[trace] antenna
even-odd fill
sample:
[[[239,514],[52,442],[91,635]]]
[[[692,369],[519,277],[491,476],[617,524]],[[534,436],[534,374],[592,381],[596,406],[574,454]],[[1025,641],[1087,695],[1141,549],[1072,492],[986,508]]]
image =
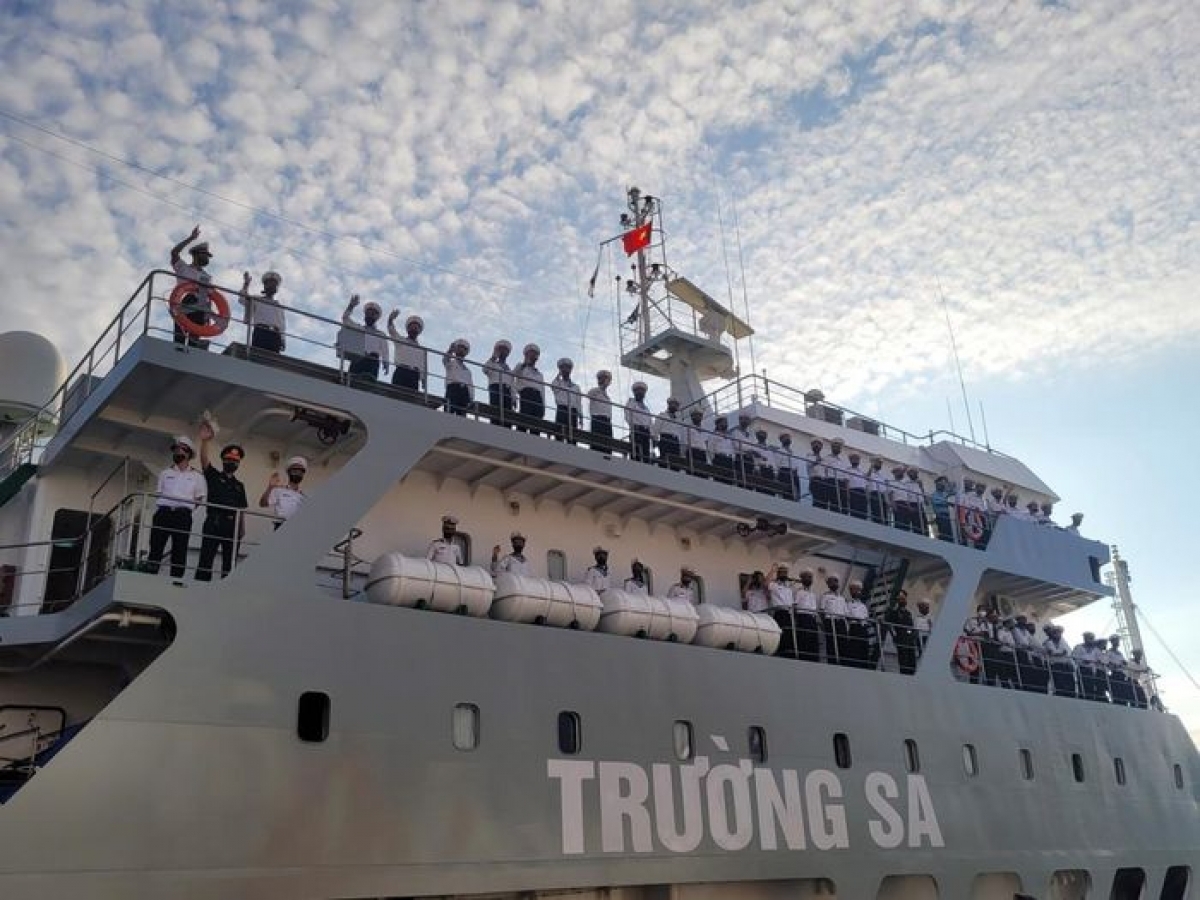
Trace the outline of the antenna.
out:
[[[746,323],[750,324],[750,314],[746,276],[740,231],[740,224],[736,204],[736,194],[731,191],[731,209],[733,216],[742,290],[743,310]],[[748,345],[752,372],[756,371],[756,367],[753,330],[748,338]],[[765,369],[763,375],[765,381]]]
[[[940,277],[934,275],[937,285],[949,334],[956,371],[959,382],[971,437],[972,441],[976,440],[961,363],[958,352],[956,340],[948,310],[946,298],[940,282]]]
[[[983,402],[979,400],[978,404],[982,427],[984,432],[985,443],[986,449],[991,450],[990,439],[984,409]]]

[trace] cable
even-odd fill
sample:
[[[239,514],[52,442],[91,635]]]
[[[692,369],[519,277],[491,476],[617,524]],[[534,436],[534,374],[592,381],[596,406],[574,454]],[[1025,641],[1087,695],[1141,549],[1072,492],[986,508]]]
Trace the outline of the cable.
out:
[[[1159,634],[1140,607],[1136,607],[1136,613],[1141,619],[1168,655],[1180,670],[1196,689],[1200,691],[1200,685],[1190,672],[1174,653],[1170,647]]]

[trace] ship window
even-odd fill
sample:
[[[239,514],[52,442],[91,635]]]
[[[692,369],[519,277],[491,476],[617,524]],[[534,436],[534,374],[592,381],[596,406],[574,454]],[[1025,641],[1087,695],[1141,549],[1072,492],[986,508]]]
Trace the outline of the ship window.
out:
[[[748,733],[749,749],[750,758],[755,762],[760,763],[765,763],[767,759],[767,741],[765,729],[760,726],[751,726]]]
[[[1141,900],[1145,887],[1145,871],[1140,868],[1121,868],[1116,871],[1110,894],[1110,900]]]
[[[1053,873],[1050,884],[1049,897],[1053,900],[1084,900],[1090,895],[1092,886],[1090,873],[1081,869],[1074,870],[1060,870]]]
[[[907,738],[904,742],[904,751],[906,771],[910,773],[918,773],[920,770],[920,764],[919,749],[915,740]]]
[[[1176,788],[1182,790],[1184,786],[1183,772],[1180,764],[1174,764],[1173,769],[1174,777],[1174,781]]]
[[[558,746],[561,753],[568,755],[574,755],[579,753],[581,749],[581,721],[578,713],[571,711],[563,711],[558,714],[557,724],[558,738]]]
[[[655,596],[653,571],[649,566],[643,565],[644,578],[648,594],[651,596]]]
[[[1170,866],[1167,871],[1160,894],[1160,900],[1185,900],[1187,894],[1190,878],[1190,866]]]
[[[552,549],[547,552],[547,580],[562,582],[567,580],[567,562],[566,555],[562,550]]]
[[[675,720],[673,727],[673,738],[674,752],[677,759],[681,761],[687,761],[692,759],[694,754],[693,729],[691,722],[684,720]]]
[[[456,531],[451,541],[459,547],[464,566],[471,565],[471,539],[469,535],[461,531]]]
[[[979,771],[978,759],[975,746],[971,744],[963,744],[963,765],[965,773],[970,777],[974,777],[978,775]]]
[[[1081,783],[1085,780],[1085,775],[1082,756],[1076,752],[1071,755],[1071,765],[1074,778],[1075,781]]]
[[[479,744],[479,735],[480,713],[478,706],[468,703],[459,703],[454,706],[452,718],[452,737],[453,745],[457,750],[467,751],[474,750]]]
[[[1125,766],[1122,758],[1118,757],[1114,757],[1113,761],[1114,767],[1114,774],[1117,785],[1125,785],[1127,780]]]
[[[843,733],[836,733],[833,737],[833,745],[836,764],[839,768],[848,769],[852,766],[852,758],[849,737]]]
[[[876,898],[886,898],[901,897],[913,900],[938,900],[939,894],[939,888],[934,878],[929,875],[888,875],[882,881]]]
[[[705,583],[703,577],[693,574],[693,590],[696,604],[700,604],[705,602]]]
[[[330,697],[324,692],[310,691],[301,694],[298,701],[297,724],[297,735],[302,742],[317,743],[323,742],[328,738],[330,719]]]
[[[1022,748],[1019,751],[1019,760],[1021,775],[1026,780],[1034,780],[1034,768],[1032,754],[1030,750]]]

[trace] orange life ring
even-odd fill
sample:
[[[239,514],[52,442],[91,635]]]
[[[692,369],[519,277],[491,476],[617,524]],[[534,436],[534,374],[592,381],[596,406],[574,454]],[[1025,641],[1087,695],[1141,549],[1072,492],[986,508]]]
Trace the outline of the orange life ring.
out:
[[[223,294],[215,288],[202,286],[193,282],[181,281],[173,290],[168,301],[172,319],[181,330],[197,338],[211,338],[223,333],[227,326],[230,318],[230,306]],[[183,305],[183,299],[189,294],[206,295],[213,308],[208,324],[200,324],[188,318],[189,313],[196,311],[186,309]]]
[[[960,529],[967,539],[973,542],[982,541],[985,531],[983,517],[979,509],[959,507],[959,519]]]
[[[969,675],[974,674],[979,670],[981,662],[981,649],[978,641],[963,635],[957,639],[954,654],[954,661],[960,671]]]

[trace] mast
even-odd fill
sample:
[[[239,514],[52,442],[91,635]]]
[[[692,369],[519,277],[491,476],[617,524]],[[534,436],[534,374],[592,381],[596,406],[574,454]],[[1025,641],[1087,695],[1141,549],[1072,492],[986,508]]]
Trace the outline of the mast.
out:
[[[1129,586],[1131,580],[1127,562],[1121,557],[1117,545],[1111,545],[1112,570],[1106,580],[1117,590],[1113,600],[1113,609],[1117,621],[1118,631],[1124,643],[1132,650],[1145,650],[1139,628],[1136,610]]]

